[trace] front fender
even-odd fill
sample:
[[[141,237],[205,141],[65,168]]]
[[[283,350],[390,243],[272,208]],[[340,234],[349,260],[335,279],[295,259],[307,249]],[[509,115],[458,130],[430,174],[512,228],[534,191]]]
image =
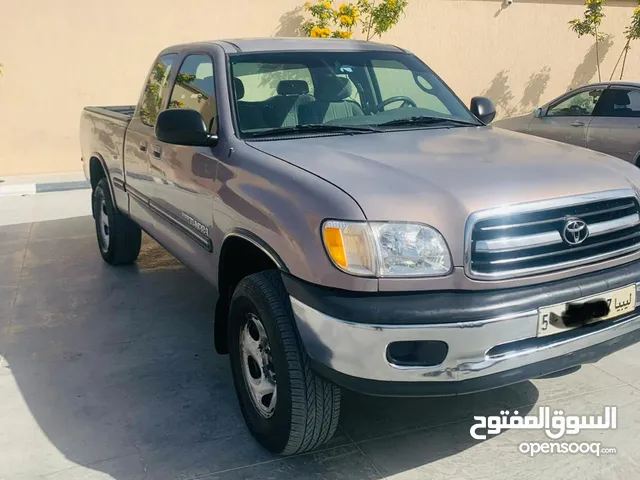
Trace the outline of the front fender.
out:
[[[358,277],[346,274],[335,267],[326,254],[321,236],[321,224],[325,219],[366,220],[361,208],[348,194],[329,182],[296,166],[243,144],[234,148],[234,154],[226,161],[219,164],[217,178],[218,190],[214,208],[215,235],[220,235],[213,243],[221,246],[226,236],[242,232],[261,246],[293,275],[311,283],[348,290],[378,291],[378,279]]]

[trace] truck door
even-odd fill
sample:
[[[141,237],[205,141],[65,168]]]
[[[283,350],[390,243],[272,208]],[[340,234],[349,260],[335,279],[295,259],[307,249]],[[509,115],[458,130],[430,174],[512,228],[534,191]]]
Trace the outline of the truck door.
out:
[[[219,147],[201,147],[176,145],[160,142],[154,137],[149,145],[151,169],[162,173],[162,181],[156,184],[157,193],[154,207],[159,210],[174,227],[173,234],[185,236],[201,248],[195,251],[203,252],[212,250],[211,233],[213,226],[213,199],[217,162],[216,154]],[[188,108],[199,112],[211,133],[217,134],[217,111],[214,76],[214,66],[212,57],[207,54],[188,54],[182,62],[169,93],[167,108]]]
[[[545,115],[539,118],[534,118],[530,125],[528,133],[535,135],[583,147],[587,146],[587,129],[593,118],[593,110],[604,88],[599,87],[583,89],[568,95],[549,107]]]
[[[166,93],[169,79],[173,65],[177,58],[178,54],[168,54],[159,57],[154,63],[149,74],[136,111],[127,129],[124,148],[125,168],[125,176],[127,189],[134,201],[144,203],[155,196],[155,186],[161,173],[156,170],[151,162],[151,143],[154,138],[154,128],[156,119],[161,110]]]

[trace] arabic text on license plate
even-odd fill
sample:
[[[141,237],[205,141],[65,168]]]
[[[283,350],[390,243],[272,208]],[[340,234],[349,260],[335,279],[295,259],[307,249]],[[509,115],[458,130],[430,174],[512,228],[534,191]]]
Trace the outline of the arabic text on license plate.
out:
[[[551,335],[569,330],[566,328],[559,328],[551,323],[554,314],[561,317],[566,309],[567,303],[584,303],[589,301],[601,299],[607,301],[610,309],[609,314],[604,317],[598,319],[597,321],[607,320],[617,317],[634,310],[636,305],[636,284],[614,290],[568,302],[540,308],[539,311],[537,335],[539,337]]]

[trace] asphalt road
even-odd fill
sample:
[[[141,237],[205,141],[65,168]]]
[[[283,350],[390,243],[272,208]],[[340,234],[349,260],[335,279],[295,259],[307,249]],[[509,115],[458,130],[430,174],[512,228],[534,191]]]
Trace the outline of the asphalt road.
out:
[[[528,382],[495,391],[461,397],[433,399],[395,399],[367,397],[345,392],[339,432],[329,445],[319,451],[288,458],[274,457],[260,448],[247,433],[238,408],[226,357],[217,355],[212,348],[212,315],[215,297],[210,287],[147,237],[137,266],[116,269],[104,264],[98,254],[86,191],[0,198],[0,479],[119,479],[352,479],[375,478],[412,479],[583,479],[640,478],[640,347],[632,347],[611,357],[568,374]],[[560,441],[593,442],[618,449],[616,455],[566,454],[528,456],[519,452],[519,443],[550,441],[542,431],[512,429],[479,442],[468,434],[475,415],[496,415],[505,408],[526,415],[545,405],[569,414],[599,415],[607,405],[619,408],[617,430],[588,430]]]

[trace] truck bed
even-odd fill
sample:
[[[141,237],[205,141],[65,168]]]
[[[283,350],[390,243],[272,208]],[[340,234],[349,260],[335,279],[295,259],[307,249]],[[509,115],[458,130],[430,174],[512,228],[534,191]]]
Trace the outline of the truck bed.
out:
[[[127,128],[133,117],[136,107],[132,105],[126,106],[90,106],[83,109],[80,122],[80,135],[81,157],[86,178],[90,178],[90,160],[95,157],[103,160],[105,170],[111,173],[118,172],[113,176],[123,182],[124,178],[124,145]]]
[[[112,118],[119,120],[130,121],[135,111],[136,105],[125,105],[123,106],[95,106],[85,107],[84,110],[95,114]]]

